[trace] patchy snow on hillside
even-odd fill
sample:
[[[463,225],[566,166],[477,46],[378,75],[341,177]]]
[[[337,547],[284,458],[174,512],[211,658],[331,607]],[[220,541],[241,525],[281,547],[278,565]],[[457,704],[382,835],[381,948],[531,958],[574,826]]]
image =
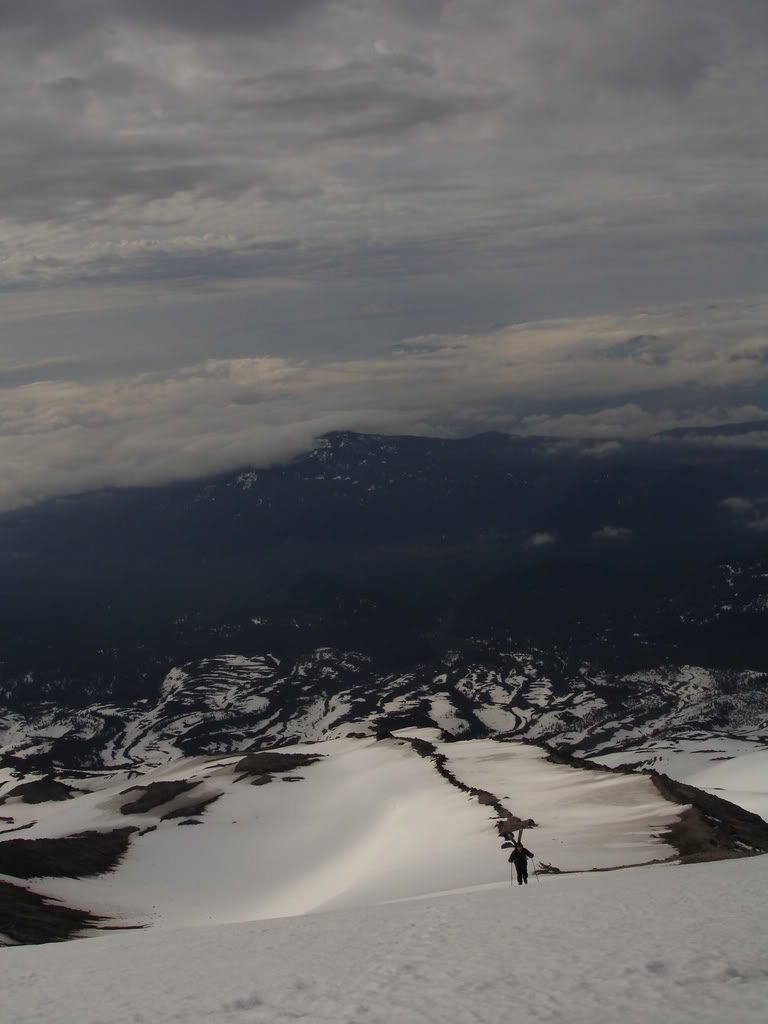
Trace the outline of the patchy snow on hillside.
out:
[[[498,885],[446,896],[262,922],[118,934],[77,942],[0,950],[0,980],[5,1018],[15,1024],[135,1024],[140,1021],[156,1024],[294,1024],[298,1019],[319,1024],[615,1024],[763,1024],[768,1000],[768,857],[685,867],[654,867],[604,874],[550,878],[521,889]]]

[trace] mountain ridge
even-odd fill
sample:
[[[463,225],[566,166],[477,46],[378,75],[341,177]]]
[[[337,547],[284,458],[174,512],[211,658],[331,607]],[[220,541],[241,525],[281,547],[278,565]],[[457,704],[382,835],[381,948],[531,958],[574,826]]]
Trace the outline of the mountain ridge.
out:
[[[0,516],[0,614],[0,738],[5,762],[99,764],[131,746],[126,723],[161,748],[177,734],[182,752],[204,751],[225,731],[261,744],[322,738],[322,730],[373,731],[401,723],[443,726],[441,715],[474,736],[535,734],[596,752],[619,749],[622,736],[681,728],[763,734],[766,690],[765,625],[768,612],[768,547],[759,526],[762,495],[768,495],[768,465],[764,451],[708,452],[707,442],[622,442],[620,447],[492,434],[457,440],[339,433],[326,436],[311,452],[286,464],[164,487],[86,496]],[[593,708],[587,733],[568,725],[565,709],[576,700]],[[169,700],[164,688],[173,677],[188,679],[189,694]],[[703,679],[696,705],[689,681]]]

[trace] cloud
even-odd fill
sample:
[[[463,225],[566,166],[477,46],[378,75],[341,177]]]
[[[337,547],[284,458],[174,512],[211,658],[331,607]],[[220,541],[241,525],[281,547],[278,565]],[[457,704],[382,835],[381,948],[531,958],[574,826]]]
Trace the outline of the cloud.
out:
[[[735,523],[752,531],[761,532],[768,531],[768,497],[753,497],[733,496],[717,502],[719,505],[731,513]]]
[[[524,547],[529,548],[538,548],[548,546],[556,543],[556,537],[552,533],[545,531],[538,531],[531,534],[524,543]]]
[[[767,417],[766,299],[743,297],[764,288],[765,190],[768,6],[755,0],[646,0],[286,0],[6,0],[0,7],[1,170],[0,179],[0,449],[10,468],[1,485],[3,507],[60,490],[166,478],[283,455],[309,442],[313,431],[344,426],[460,434],[489,428],[571,439],[585,457],[610,457],[624,439],[690,429],[655,442],[716,448],[766,447],[765,429],[701,439],[698,426]]]
[[[623,449],[623,445],[617,441],[616,440],[595,443],[581,449],[581,454],[585,456],[600,459],[609,457],[618,453]]]
[[[768,429],[764,430],[748,430],[737,433],[708,433],[704,435],[693,433],[684,433],[679,437],[688,444],[735,450],[739,449],[768,450]]]
[[[260,0],[250,3],[244,3],[240,0],[217,0],[213,4],[205,0],[118,0],[114,5],[116,15],[126,20],[191,34],[203,33],[224,34],[263,32],[293,21],[300,16],[328,6],[329,0]]]
[[[688,433],[687,428],[709,423],[755,419],[760,410],[732,400],[717,386],[730,351],[744,346],[760,307],[722,306],[708,333],[701,331],[700,309],[646,311],[639,315],[670,341],[670,360],[647,380],[650,368],[632,360],[600,359],[602,349],[631,329],[631,315],[515,325],[489,334],[407,338],[392,351],[317,359],[312,353],[208,358],[136,372],[128,366],[94,365],[86,358],[0,360],[0,458],[5,469],[0,484],[0,508],[9,508],[50,495],[110,485],[138,485],[196,476],[248,464],[278,461],[309,446],[317,434],[336,428],[456,436],[494,429],[569,440],[574,453],[606,457],[620,450],[623,439],[653,437],[653,443],[695,448],[711,437],[717,451],[722,432]],[[734,496],[723,503],[729,513],[752,514],[751,499]],[[620,540],[620,527],[606,526],[595,539]],[[616,405],[616,394],[632,386],[637,393],[634,401]],[[191,297],[189,315],[200,319],[207,307]],[[535,547],[548,542],[546,531],[536,531],[527,542]],[[699,402],[686,407],[679,398],[686,390]],[[658,429],[675,427],[677,434],[657,437]],[[580,409],[559,413],[562,404]],[[692,366],[700,376],[692,388]]]
[[[603,351],[603,357],[624,360],[628,358],[651,365],[662,366],[666,364],[669,358],[668,342],[656,335],[646,335],[640,334],[606,347]]]
[[[592,533],[592,540],[597,543],[618,541],[627,539],[632,536],[633,531],[629,528],[606,525]]]
[[[230,237],[232,252],[267,239],[358,248],[374,239],[407,249],[417,237],[453,243],[467,288],[472,274],[498,276],[521,295],[527,271],[550,298],[566,289],[613,298],[619,283],[605,275],[623,275],[623,290],[650,276],[657,292],[669,279],[657,254],[672,259],[679,286],[706,290],[713,274],[744,290],[743,264],[731,257],[761,243],[768,234],[757,162],[766,153],[760,125],[766,73],[757,55],[767,36],[766,17],[752,0],[669,4],[660,0],[546,0],[396,3],[376,0],[294,0],[208,3],[199,0],[9,0],[0,7],[0,84],[7,101],[0,116],[4,145],[0,247],[11,254],[22,240],[29,287],[46,284],[49,263],[80,262],[92,248],[136,241],[139,224],[160,255],[176,235]],[[665,358],[650,335],[617,343],[632,346],[638,362]],[[481,252],[472,243],[479,232],[488,240]],[[717,175],[701,172],[711,159]]]
[[[252,3],[244,3],[240,0],[217,0],[215,5],[202,0],[4,0],[0,13],[0,27],[9,30],[33,30],[46,36],[64,37],[85,32],[89,27],[123,23],[165,29],[192,35],[209,33],[214,34],[260,33],[290,23],[301,15],[327,7],[330,0],[258,0]]]
[[[465,115],[478,115],[503,105],[508,95],[502,90],[481,90],[476,87],[446,88],[445,82],[426,89],[423,81],[389,82],[371,81],[367,75],[349,75],[352,69],[367,69],[369,65],[351,65],[330,73],[322,70],[297,73],[291,84],[281,75],[279,90],[264,91],[269,82],[263,80],[252,83],[257,87],[253,96],[238,95],[232,101],[229,108],[238,113],[246,112],[264,121],[303,130],[307,144],[315,144],[321,141],[367,139],[383,140],[400,137],[417,128],[436,125]],[[410,79],[418,66],[420,76],[432,73],[429,65],[414,58],[406,65],[402,59],[388,62],[390,67],[404,72]]]
[[[720,500],[719,504],[723,507],[738,515],[743,514],[748,515],[752,514],[756,511],[756,507],[754,501],[748,498],[735,496]]]

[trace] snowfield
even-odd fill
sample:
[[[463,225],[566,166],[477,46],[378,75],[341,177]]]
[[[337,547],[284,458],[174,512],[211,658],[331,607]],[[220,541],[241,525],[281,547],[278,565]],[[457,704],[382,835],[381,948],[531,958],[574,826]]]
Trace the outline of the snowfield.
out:
[[[538,826],[526,834],[539,859],[565,870],[586,870],[632,864],[674,856],[674,849],[652,839],[653,835],[663,831],[680,811],[661,797],[649,778],[582,770],[550,762],[541,748],[520,743],[502,743],[492,739],[436,744],[438,750],[447,757],[447,767],[464,783],[494,793],[523,820],[534,819]]]
[[[693,785],[723,797],[759,815],[768,821],[768,749],[763,749],[737,756],[729,760],[711,764],[700,771],[690,774],[686,781]]]
[[[3,805],[18,824],[35,823],[15,836],[32,839],[133,826],[140,829],[118,869],[98,878],[40,880],[37,891],[126,924],[153,924],[167,927],[244,921],[364,905],[504,881],[510,871],[495,824],[496,812],[445,781],[430,760],[417,755],[406,737],[387,740],[347,739],[287,748],[285,752],[321,755],[317,762],[259,787],[236,779],[239,757],[184,759],[135,779],[59,803],[28,805],[10,801]],[[672,858],[677,852],[657,837],[679,816],[681,808],[662,799],[647,777],[614,775],[549,763],[542,749],[520,743],[471,741],[437,745],[461,781],[499,796],[507,810],[538,823],[525,837],[538,858],[564,869],[591,870]],[[187,794],[142,814],[122,814],[119,809],[132,798],[125,787],[183,779],[199,783]],[[185,815],[162,821],[167,812],[216,796],[193,827],[180,827]],[[409,733],[437,742],[435,729]]]
[[[23,828],[4,839],[57,838],[91,829],[138,828],[120,865],[103,877],[33,879],[32,890],[139,930],[100,932],[87,940],[0,949],[3,1024],[286,1024],[297,1021],[343,1024],[554,1022],[601,1024],[764,1024],[768,998],[768,858],[759,857],[682,867],[667,863],[591,872],[675,857],[675,850],[658,838],[684,809],[663,800],[646,776],[615,775],[549,762],[545,751],[530,745],[489,740],[441,743],[436,730],[405,731],[383,741],[350,738],[287,748],[282,753],[317,756],[315,763],[245,777],[240,755],[184,759],[131,780],[105,775],[98,790],[59,802],[28,804],[15,797],[2,804],[2,814]],[[580,873],[542,876],[513,889],[494,809],[440,775],[433,758],[418,755],[411,738],[431,742],[459,783],[494,794],[508,810],[538,822],[524,836],[537,858]],[[197,784],[141,811],[120,812],[149,785],[183,782]],[[0,779],[0,797],[14,780]]]
[[[654,867],[604,874],[546,878],[521,889],[497,885],[470,892],[350,910],[245,924],[129,933],[48,946],[10,948],[0,951],[3,1018],[11,1024],[172,1024],[294,1024],[298,1020],[323,1024],[500,1024],[504,1022],[594,1024],[764,1024],[768,1002],[768,861],[767,857],[683,867]]]
[[[705,790],[730,801],[768,820],[768,747],[762,743],[725,736],[685,734],[671,738],[649,740],[640,747],[593,759],[610,767],[627,763],[655,769],[683,782]]]

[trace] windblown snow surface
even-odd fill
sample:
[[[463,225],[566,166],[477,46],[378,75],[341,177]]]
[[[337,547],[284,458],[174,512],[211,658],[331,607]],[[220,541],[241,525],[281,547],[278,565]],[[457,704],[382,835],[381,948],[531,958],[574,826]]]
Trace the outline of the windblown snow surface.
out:
[[[341,1024],[563,1022],[570,1024],[710,1024],[764,1024],[768,999],[768,859],[760,858],[685,867],[656,867],[604,874],[550,878],[519,889],[497,884],[446,896],[262,922],[126,934],[53,946],[6,948],[0,957],[0,980],[5,1019],[13,1024],[163,1024],[180,1021],[190,1024],[293,1024],[298,1021]]]
[[[705,790],[730,801],[768,820],[768,748],[765,744],[739,738],[691,734],[673,738],[649,739],[643,746],[608,755],[599,756],[593,759],[608,766],[627,764],[655,769],[683,782]]]
[[[645,776],[616,776],[552,764],[537,747],[492,741],[440,744],[437,733],[425,733],[459,781],[492,792],[515,814],[538,821],[525,837],[538,859],[587,873],[530,878],[530,885],[512,888],[492,809],[448,783],[403,735],[382,742],[348,739],[288,750],[323,755],[319,761],[256,787],[234,770],[239,757],[185,759],[130,783],[112,778],[98,791],[56,804],[24,805],[11,798],[2,812],[32,826],[16,834],[27,838],[65,836],[84,829],[139,826],[121,866],[103,878],[34,880],[34,890],[108,916],[117,924],[150,926],[67,943],[0,949],[0,996],[3,1024],[163,1024],[167,1022],[241,1024],[419,1022],[612,1022],[762,1022],[768,1002],[768,861],[765,857],[681,867],[668,863],[591,873],[587,870],[666,859],[675,852],[658,837],[682,809],[663,801]],[[144,814],[122,814],[128,784],[196,780],[196,788]],[[216,795],[193,827],[180,827],[184,817],[162,817]]]
[[[68,801],[43,805],[3,804],[15,817],[15,825],[32,824],[16,835],[28,840],[133,826],[145,833],[133,836],[128,853],[116,871],[98,878],[43,880],[37,888],[49,895],[128,924],[175,926],[243,921],[363,905],[501,881],[509,871],[495,824],[496,812],[442,779],[431,760],[419,757],[405,735],[390,740],[350,739],[286,748],[286,752],[320,755],[319,761],[259,787],[237,778],[239,757],[183,759],[128,783],[124,780]],[[587,870],[668,859],[676,852],[658,837],[678,816],[681,808],[662,799],[647,777],[592,772],[550,763],[540,747],[489,740],[440,745],[436,729],[410,733],[435,742],[439,751],[451,753],[450,766],[461,782],[495,793],[516,816],[538,822],[530,836],[541,858],[563,869]],[[198,783],[194,790],[145,814],[124,814],[120,808],[134,798],[125,786],[180,780]],[[194,827],[180,827],[185,815],[163,820],[167,813],[215,796]]]

